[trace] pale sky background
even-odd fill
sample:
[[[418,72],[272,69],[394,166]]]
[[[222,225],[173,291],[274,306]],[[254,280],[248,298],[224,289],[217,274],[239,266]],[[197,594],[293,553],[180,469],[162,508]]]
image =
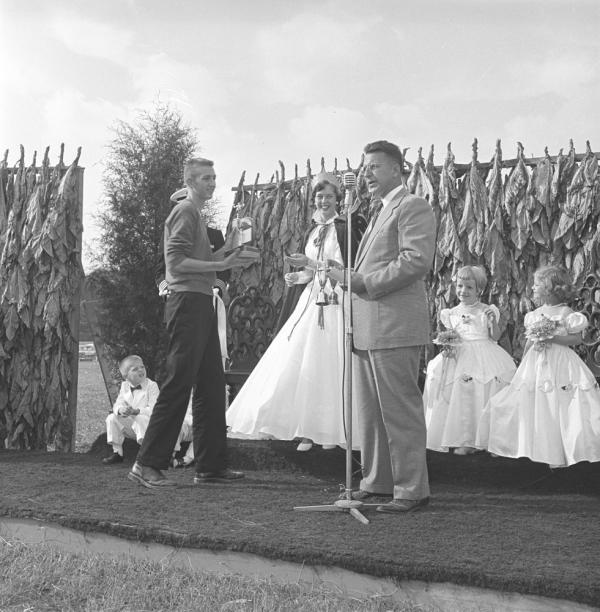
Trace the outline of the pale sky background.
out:
[[[84,208],[84,245],[92,249],[97,231],[93,216],[102,197],[101,177],[103,158],[115,120],[134,121],[137,109],[151,109],[157,98],[179,108],[187,122],[198,129],[202,155],[216,160],[217,192],[226,219],[241,172],[246,169],[248,183],[260,172],[262,181],[267,181],[283,160],[289,178],[296,162],[303,176],[307,157],[318,170],[323,155],[330,170],[335,156],[343,167],[347,156],[355,167],[365,142],[384,138],[410,148],[406,159],[413,161],[419,148],[436,147],[436,165],[443,162],[447,143],[451,141],[457,162],[469,162],[473,137],[479,138],[480,161],[491,159],[497,137],[502,139],[504,158],[516,157],[516,140],[523,142],[527,156],[540,156],[547,144],[553,156],[573,138],[577,152],[585,152],[585,140],[590,140],[594,151],[600,151],[600,0],[449,0],[409,2],[398,0],[293,1],[277,0],[0,0],[0,54],[1,58],[0,148],[10,150],[9,161],[13,165],[19,158],[19,144],[25,145],[27,161],[50,145],[51,163],[57,162],[60,143],[65,142],[65,163],[73,161],[78,145],[83,148],[80,164],[85,167]]]

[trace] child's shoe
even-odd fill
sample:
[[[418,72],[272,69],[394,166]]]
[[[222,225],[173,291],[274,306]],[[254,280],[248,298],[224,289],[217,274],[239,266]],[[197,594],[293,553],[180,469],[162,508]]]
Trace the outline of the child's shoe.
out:
[[[123,461],[123,457],[119,454],[115,452],[113,452],[110,456],[102,459],[102,463],[106,465],[111,465],[124,462]]]
[[[296,450],[301,452],[305,452],[310,450],[312,447],[312,442],[310,439],[304,438],[298,445]]]

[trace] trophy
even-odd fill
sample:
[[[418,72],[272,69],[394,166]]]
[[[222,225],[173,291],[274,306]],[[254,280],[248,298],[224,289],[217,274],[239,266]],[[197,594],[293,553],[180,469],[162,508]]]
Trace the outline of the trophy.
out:
[[[325,292],[325,285],[327,281],[327,268],[325,262],[321,261],[317,261],[317,268],[316,272],[320,287],[317,295],[316,304],[319,306],[325,306],[329,304],[328,296]]]
[[[231,232],[233,232],[233,239],[227,252],[228,254],[237,249],[242,253],[255,254],[259,254],[259,249],[251,244],[253,237],[253,221],[251,217],[241,217],[240,215],[243,202],[234,206],[238,214],[231,220]]]

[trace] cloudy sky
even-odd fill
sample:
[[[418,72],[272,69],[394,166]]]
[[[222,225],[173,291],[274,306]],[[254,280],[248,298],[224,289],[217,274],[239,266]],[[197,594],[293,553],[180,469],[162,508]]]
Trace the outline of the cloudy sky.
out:
[[[157,99],[173,104],[198,131],[202,154],[215,160],[219,185],[217,194],[227,215],[242,169],[252,182],[258,172],[266,182],[283,160],[289,177],[296,162],[302,174],[308,157],[315,169],[324,155],[329,170],[335,157],[357,165],[363,144],[383,137],[410,149],[407,158],[413,160],[419,146],[437,148],[436,163],[441,164],[447,143],[451,141],[457,162],[469,162],[472,138],[479,138],[481,161],[491,159],[496,138],[502,138],[504,158],[515,157],[517,139],[524,143],[526,155],[541,156],[546,145],[554,155],[573,137],[577,151],[584,152],[587,139],[600,152],[600,2],[596,0],[422,0],[413,3],[396,0],[219,0],[0,0],[0,52],[3,59],[0,104],[0,147],[10,150],[9,163],[18,160],[19,144],[25,145],[28,162],[33,152],[51,145],[51,164],[56,161],[60,143],[65,142],[66,162],[72,161],[80,145],[85,173],[84,215],[86,247],[92,248],[97,233],[93,216],[102,195],[101,178],[103,157],[115,120],[134,121],[137,109],[151,109]]]

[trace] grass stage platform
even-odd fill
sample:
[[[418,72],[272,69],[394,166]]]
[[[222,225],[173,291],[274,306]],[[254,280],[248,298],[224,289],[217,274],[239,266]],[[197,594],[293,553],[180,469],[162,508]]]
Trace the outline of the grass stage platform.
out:
[[[511,460],[480,454],[463,457],[440,453],[428,453],[432,498],[428,508],[402,517],[363,510],[372,523],[364,525],[345,513],[309,513],[293,511],[294,506],[325,504],[336,499],[344,479],[345,453],[340,449],[325,451],[317,446],[307,453],[296,452],[294,442],[230,440],[231,466],[246,470],[246,479],[226,484],[192,485],[193,469],[171,469],[168,474],[180,485],[175,489],[156,491],[137,486],[126,478],[136,452],[136,444],[126,446],[125,463],[108,467],[99,461],[108,452],[103,435],[85,455],[0,450],[0,517],[41,520],[83,531],[109,534],[130,540],[217,551],[236,551],[256,554],[268,559],[335,567],[398,581],[413,580],[460,585],[555,598],[595,606],[600,605],[600,464],[583,464],[555,471],[525,459]]]

